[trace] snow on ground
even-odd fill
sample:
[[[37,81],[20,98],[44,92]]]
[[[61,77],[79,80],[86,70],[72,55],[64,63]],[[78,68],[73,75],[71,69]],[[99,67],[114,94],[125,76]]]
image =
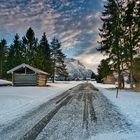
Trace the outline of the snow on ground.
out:
[[[50,83],[49,82],[50,87],[0,87],[0,126],[7,124],[17,119],[23,115],[27,112],[32,110],[38,106],[69,89],[79,84],[81,82],[75,81],[77,82],[58,82],[54,84]],[[119,95],[117,99],[116,98],[116,93],[115,86],[113,85],[109,85],[101,84],[94,82],[90,82],[92,83],[113,103],[117,108],[132,124],[136,126],[137,129],[135,133],[131,134],[124,134],[119,136],[120,140],[136,140],[140,139],[139,129],[140,123],[140,92],[136,92],[127,90],[119,90]],[[113,133],[105,134],[100,133],[92,138],[95,140],[100,140],[104,139],[111,140],[118,140],[118,134]],[[2,80],[0,80],[0,83],[2,83]]]
[[[136,130],[137,131],[133,134],[125,135],[120,136],[120,139],[127,140],[127,139],[132,140],[136,140],[140,139],[140,133],[139,135],[140,125],[140,92],[135,92],[127,89],[125,90],[119,90],[119,95],[117,99],[116,96],[116,92],[115,85],[103,84],[98,83],[94,82],[92,82],[99,90],[101,92],[114,104],[121,113],[122,114],[135,126]],[[114,138],[116,137],[114,133],[112,134],[101,134],[94,137],[94,140],[96,139],[101,140],[104,136],[104,140],[106,137],[108,140],[112,140],[112,136],[113,138],[113,140],[118,140]],[[117,137],[117,134],[116,135]]]
[[[112,85],[93,83],[109,100],[111,100],[112,103],[117,106],[124,115],[131,121],[136,125],[140,125],[140,92],[135,92],[127,89],[125,90],[119,90],[118,98],[116,98],[116,89],[111,89],[109,88],[113,88],[116,86]]]
[[[5,80],[0,79],[0,86],[5,85],[11,85],[12,83],[12,82]]]
[[[109,133],[111,132],[107,133],[102,133],[104,134],[101,133],[94,136],[89,139],[90,140],[105,140],[103,139],[108,140],[140,140],[140,136],[139,131],[138,132],[132,133],[120,133],[116,132],[115,134],[115,132]]]
[[[92,140],[100,140],[104,140],[105,135],[107,140],[114,140],[113,138],[114,138],[113,134],[117,134],[115,138],[116,140],[120,140],[120,136],[126,140],[129,140],[125,138],[130,138],[129,132],[131,132],[131,128],[128,122],[125,117],[118,112],[114,107],[102,94],[95,90],[94,89],[90,84],[83,84],[70,91],[69,90],[69,95],[72,97],[69,102],[69,99],[67,102],[57,113],[50,121],[40,134],[38,136],[36,140],[68,140]]]
[[[79,82],[58,82],[56,83],[49,83],[47,84],[51,86],[45,87],[6,87],[0,87],[0,125],[3,125],[11,122],[15,119],[17,119],[23,115],[28,111],[32,111],[31,110],[58,95],[62,93],[72,87],[79,84]]]

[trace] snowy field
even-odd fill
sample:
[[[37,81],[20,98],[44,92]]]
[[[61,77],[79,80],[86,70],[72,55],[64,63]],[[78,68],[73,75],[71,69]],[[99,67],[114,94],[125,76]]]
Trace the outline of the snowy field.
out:
[[[128,90],[119,90],[119,95],[117,99],[116,97],[116,93],[115,86],[113,85],[105,84],[101,84],[93,82],[92,82],[99,90],[102,93],[113,103],[120,112],[122,114],[128,119],[128,121],[132,123],[135,127],[135,133],[131,134],[124,134],[121,136],[120,134],[120,140],[140,140],[140,132],[139,134],[140,126],[140,92],[136,92]],[[111,134],[100,134],[95,137],[94,136],[94,140],[102,140],[102,138],[109,140],[118,140],[117,134],[111,133],[113,134],[109,133]]]
[[[20,117],[26,113],[27,112],[32,110],[36,107],[40,105],[58,95],[62,93],[70,88],[74,87],[74,86],[79,84],[79,82],[62,82],[60,83],[58,82],[54,84],[52,83],[48,83],[49,86],[47,87],[12,87],[10,86],[0,87],[0,126],[7,124]],[[3,81],[2,83],[4,83]]]
[[[123,114],[131,121],[136,125],[140,126],[140,92],[136,92],[128,90],[119,90],[118,98],[116,98],[116,89],[112,89],[110,88],[115,88],[115,86],[113,85],[107,85],[103,84],[93,83],[100,91],[101,92],[116,106],[117,106],[121,113]]]
[[[17,87],[5,86],[0,87],[0,127],[11,123],[28,112],[32,110],[38,106],[48,101],[56,96],[73,87],[81,83],[82,82],[77,81],[75,82],[58,82],[54,84],[51,83],[47,84],[51,86],[45,87]],[[100,92],[102,92],[104,96],[106,96],[116,107],[135,127],[136,128],[134,133],[132,134],[128,134],[120,135],[119,140],[139,140],[140,138],[139,130],[140,124],[140,92],[135,92],[127,90],[119,90],[119,95],[117,99],[116,100],[115,94],[116,96],[116,90],[111,88],[115,87],[114,85],[110,85],[100,84],[94,82],[90,82],[92,83],[98,88]],[[99,134],[90,139],[96,140],[100,140],[104,139],[111,140],[118,140],[117,134],[113,133],[108,133],[110,134]],[[3,83],[2,79],[0,82]]]

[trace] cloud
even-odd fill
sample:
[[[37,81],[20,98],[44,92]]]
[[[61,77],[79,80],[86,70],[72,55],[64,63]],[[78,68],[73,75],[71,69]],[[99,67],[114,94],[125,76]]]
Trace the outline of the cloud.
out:
[[[0,1],[0,20],[0,26],[1,24],[0,31],[0,37],[8,37],[12,36],[16,33],[19,33],[20,35],[24,35],[28,27],[32,27],[35,32],[37,37],[41,37],[42,33],[46,32],[48,38],[50,39],[55,36],[59,38],[62,43],[62,46],[68,56],[77,57],[81,58],[83,60],[81,56],[92,55],[96,54],[96,47],[98,46],[97,41],[99,39],[98,34],[98,28],[102,25],[100,20],[102,4],[106,1],[104,0],[66,0],[17,0],[10,0],[6,1],[2,0],[4,1]],[[86,62],[92,60],[93,57],[90,57],[90,60],[86,58]]]
[[[98,66],[99,65],[101,60],[107,58],[107,56],[103,56],[103,55],[99,53],[94,53],[96,54],[91,54],[87,56],[86,54],[83,54],[76,57],[75,58],[79,60],[88,68],[92,70],[97,74],[97,70]]]

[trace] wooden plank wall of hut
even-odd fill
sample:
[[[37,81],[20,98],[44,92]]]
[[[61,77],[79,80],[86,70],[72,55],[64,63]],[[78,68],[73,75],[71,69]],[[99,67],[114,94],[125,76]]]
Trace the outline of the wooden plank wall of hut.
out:
[[[18,86],[23,85],[23,86],[26,85],[33,86],[37,85],[37,74],[14,74],[14,85],[16,86],[20,85]]]
[[[46,86],[47,80],[47,76],[44,74],[38,74],[38,86]]]

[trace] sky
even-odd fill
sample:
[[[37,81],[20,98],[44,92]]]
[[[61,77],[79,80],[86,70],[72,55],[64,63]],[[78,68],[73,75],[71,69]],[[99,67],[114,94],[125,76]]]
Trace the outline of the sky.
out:
[[[97,65],[101,62],[99,61],[104,58],[103,55],[97,52],[96,48],[100,45],[96,42],[100,40],[98,29],[102,24],[100,18],[102,10],[103,12],[103,7],[105,0],[0,0],[0,39],[4,38],[10,43],[12,42],[13,36],[17,33],[22,37],[26,32],[29,27],[32,27],[35,32],[36,37],[40,38],[45,31],[49,41],[54,37],[54,36],[58,38],[62,44],[63,51],[67,56],[67,57],[79,59],[86,67],[91,69],[96,72]]]

